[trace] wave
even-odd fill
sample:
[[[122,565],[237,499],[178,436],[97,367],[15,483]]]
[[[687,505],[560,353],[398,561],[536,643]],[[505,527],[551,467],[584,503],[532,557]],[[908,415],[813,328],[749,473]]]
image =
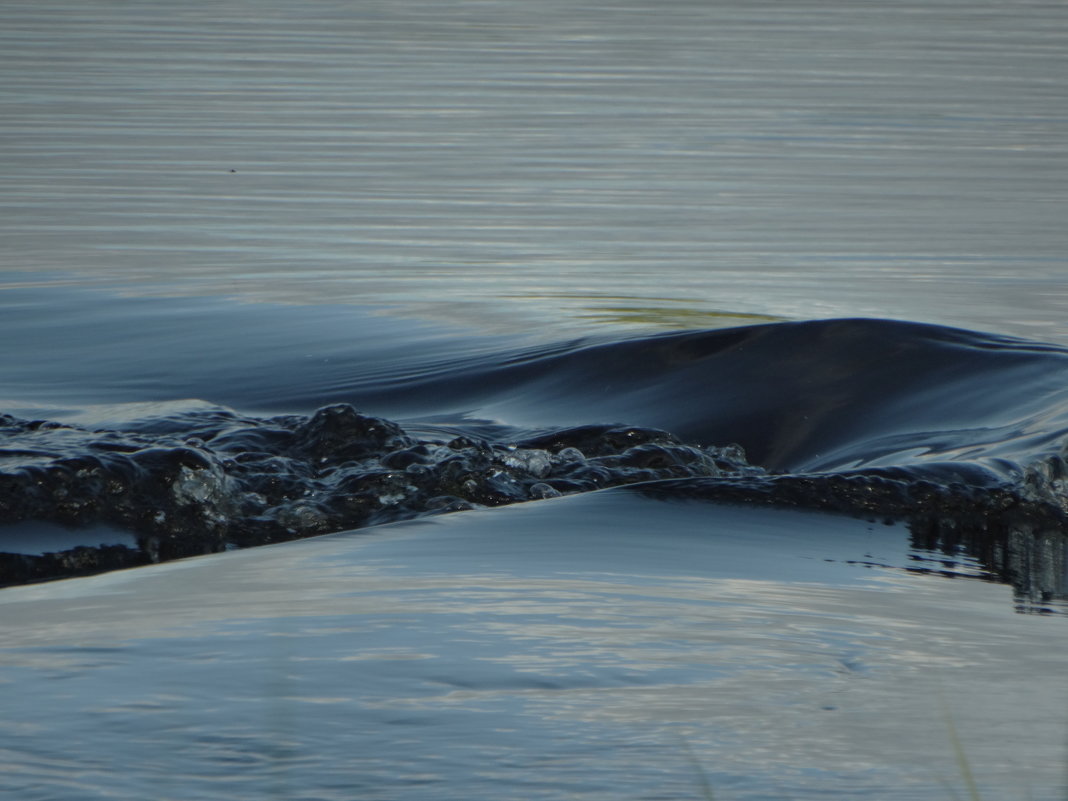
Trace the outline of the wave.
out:
[[[397,519],[629,485],[660,497],[796,506],[908,522],[918,543],[952,553],[965,550],[983,561],[993,575],[1018,584],[1047,576],[1032,596],[1063,596],[1068,510],[1068,350],[1056,346],[917,323],[854,319],[761,325],[593,343],[581,342],[432,362],[315,391],[295,388],[274,401],[294,409],[324,405],[315,413],[253,416],[215,405],[177,403],[99,425],[0,416],[0,514],[6,522],[37,520],[84,527],[106,523],[134,534],[137,545],[81,545],[63,551],[0,553],[0,581],[8,584],[77,574],[331,532]],[[1019,566],[1043,556],[1040,570]]]

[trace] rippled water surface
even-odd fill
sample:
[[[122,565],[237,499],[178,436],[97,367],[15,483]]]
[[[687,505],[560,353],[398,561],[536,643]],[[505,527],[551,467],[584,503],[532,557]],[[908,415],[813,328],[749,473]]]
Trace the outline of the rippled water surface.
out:
[[[700,326],[724,314],[787,317],[874,315],[950,323],[1068,341],[1059,321],[1066,318],[1064,200],[1068,130],[1064,84],[1068,14],[1057,4],[1004,2],[859,4],[421,2],[225,2],[161,9],[157,3],[7,3],[2,13],[5,258],[11,267],[72,272],[82,280],[113,280],[130,292],[235,293],[247,299],[372,301],[494,328],[651,321]]]
[[[1064,799],[1068,786],[1064,614],[1068,607],[1068,6],[1027,2],[824,3],[560,2],[63,2],[0,5],[0,584],[77,576],[0,590],[0,793],[27,799],[681,799],[974,798]]]
[[[1029,786],[1037,797],[1055,798],[1063,746],[1065,639],[1043,619],[1011,614],[1007,590],[872,569],[863,562],[905,563],[899,530],[801,513],[659,502],[610,492],[493,511],[471,519],[462,514],[381,530],[377,535],[329,538],[2,593],[0,611],[16,631],[5,638],[4,677],[19,688],[6,699],[7,785],[24,798],[141,798],[149,784],[156,798],[237,798],[700,798],[704,772],[718,798],[933,798],[963,783],[952,743],[955,726],[988,798],[1003,798]]]

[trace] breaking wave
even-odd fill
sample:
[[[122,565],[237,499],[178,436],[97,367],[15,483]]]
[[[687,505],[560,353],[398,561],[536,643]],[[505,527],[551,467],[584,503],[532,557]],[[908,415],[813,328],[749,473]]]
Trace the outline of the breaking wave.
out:
[[[312,413],[253,416],[210,404],[176,404],[150,415],[96,425],[0,415],[0,515],[6,523],[35,520],[77,527],[104,524],[132,533],[137,545],[80,545],[60,551],[0,553],[0,582],[8,584],[91,572],[327,533],[422,515],[513,503],[625,485],[662,497],[805,507],[909,523],[917,543],[949,553],[969,552],[997,578],[1011,581],[1037,598],[1064,596],[1068,506],[1068,350],[1049,345],[928,325],[876,320],[833,320],[673,334],[592,344],[580,342],[431,364],[304,393],[299,382],[275,401],[291,409],[321,407]]]

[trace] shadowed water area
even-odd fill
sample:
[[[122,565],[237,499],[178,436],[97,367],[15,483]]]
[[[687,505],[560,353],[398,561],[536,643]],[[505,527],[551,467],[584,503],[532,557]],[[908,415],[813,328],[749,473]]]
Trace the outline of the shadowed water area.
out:
[[[1068,497],[1065,437],[1068,432],[1068,351],[1058,347],[937,327],[884,321],[844,320],[761,326],[640,338],[605,344],[535,348],[456,361],[443,373],[413,368],[401,376],[362,377],[343,392],[350,402],[324,406],[313,413],[255,417],[204,404],[153,404],[149,415],[106,425],[4,416],[0,506],[6,521],[35,520],[78,526],[108,523],[136,534],[137,545],[112,544],[41,553],[16,527],[7,529],[27,553],[3,557],[7,583],[75,574],[310,536],[422,515],[502,505],[635,483],[658,495],[830,510],[872,519],[906,520],[924,545],[978,557],[989,574],[1012,580],[1029,603],[1064,599]],[[356,411],[360,408],[392,408],[412,415],[402,424]],[[298,405],[318,406],[331,398],[301,398]],[[606,423],[578,424],[591,410]],[[1026,571],[1017,564],[1021,548],[1028,554]]]
[[[778,799],[1064,799],[1068,770],[1068,638],[1068,234],[1063,224],[1068,178],[1068,11],[1041,3],[754,3],[370,2],[72,3],[51,0],[0,7],[0,795],[43,801],[107,799]]]

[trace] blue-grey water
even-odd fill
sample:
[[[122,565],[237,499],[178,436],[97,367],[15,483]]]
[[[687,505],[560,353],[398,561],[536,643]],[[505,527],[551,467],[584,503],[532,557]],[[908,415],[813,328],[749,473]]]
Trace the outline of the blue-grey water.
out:
[[[467,1],[156,3],[48,0],[0,3],[0,566],[4,584],[104,569],[47,555],[103,545],[140,565],[203,524],[215,552],[246,544],[248,526],[322,537],[0,589],[0,795],[43,801],[105,799],[928,799],[974,797],[1063,799],[1068,791],[1068,637],[1068,485],[1068,5],[1031,2],[824,3]],[[419,516],[406,486],[377,490],[373,512],[350,532],[338,510],[355,481],[293,459],[318,407],[348,403],[433,444],[461,434],[498,447],[480,474],[503,494],[448,515]],[[751,464],[779,478],[733,472],[637,482],[652,460],[594,492],[546,439],[569,427],[611,423],[662,429],[697,449],[741,443]],[[522,476],[507,460],[552,462]],[[267,491],[297,476],[307,491]]]

